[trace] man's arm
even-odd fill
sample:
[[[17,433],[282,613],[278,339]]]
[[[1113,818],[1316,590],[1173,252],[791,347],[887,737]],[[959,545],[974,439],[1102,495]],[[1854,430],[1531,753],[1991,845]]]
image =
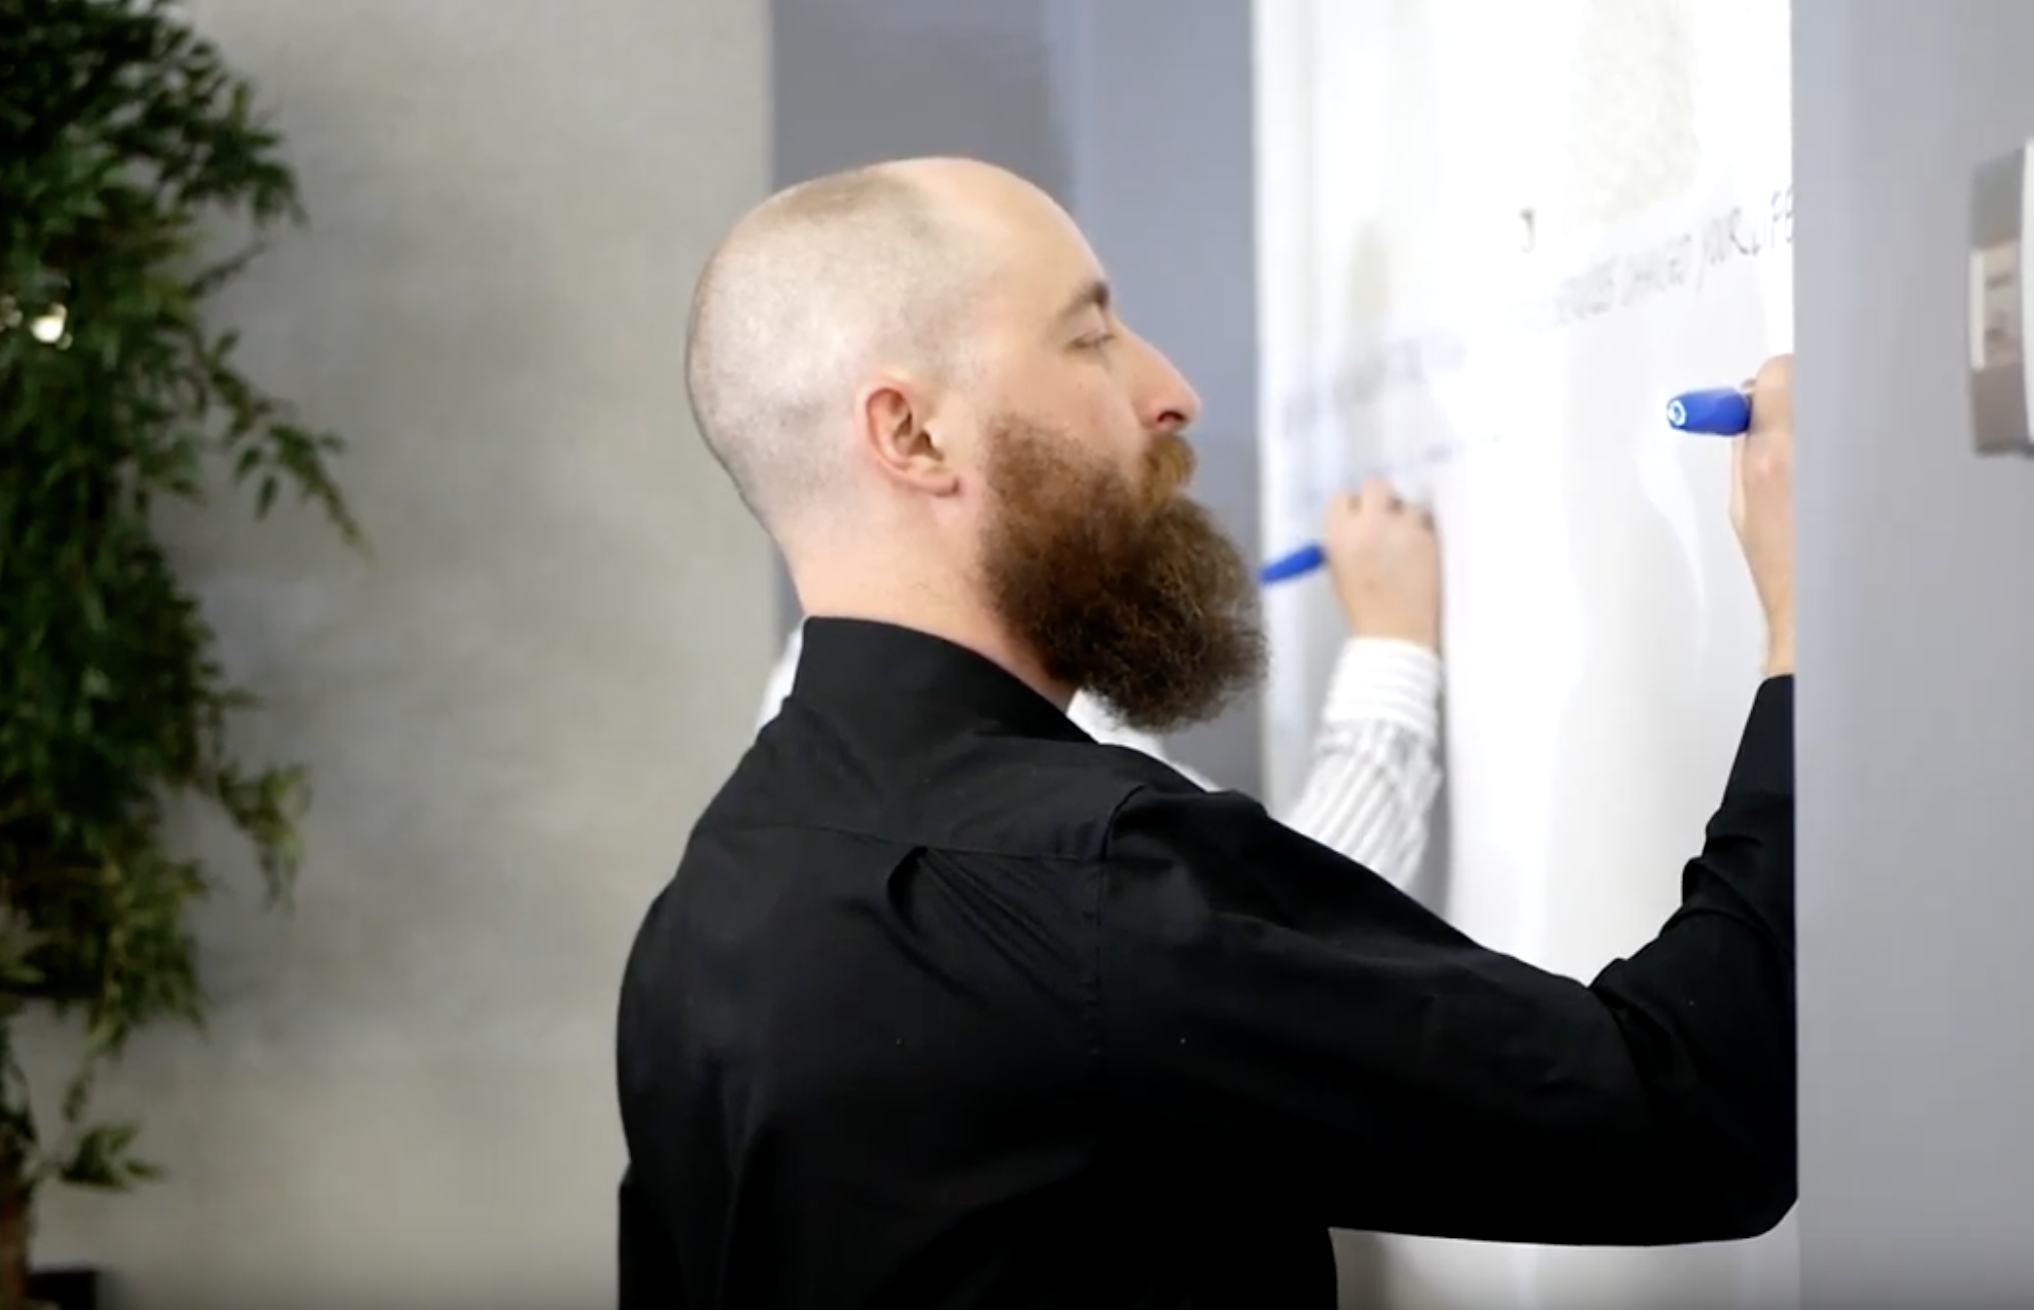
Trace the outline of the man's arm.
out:
[[[1309,777],[1287,821],[1291,826],[1385,877],[1402,891],[1412,885],[1428,845],[1433,801],[1440,784],[1438,704],[1440,693],[1440,553],[1430,514],[1403,501],[1385,479],[1372,478],[1357,491],[1331,500],[1321,537],[1329,571],[1350,635],[1331,677]]]
[[[1749,1238],[1775,1225],[1795,1199],[1792,677],[1777,677],[1762,686],[1702,853],[1684,868],[1682,906],[1652,942],[1585,985],[1482,948],[1399,892],[1235,795],[1135,795],[1119,810],[1099,879],[1097,984],[1105,1073],[1133,1131],[1161,1144],[1191,1141],[1192,1181],[1287,1209],[1321,1225],[1474,1239],[1564,1244],[1643,1245]]]
[[[1429,840],[1432,807],[1441,781],[1438,717],[1442,664],[1433,650],[1414,641],[1357,637],[1345,644],[1331,676],[1308,778],[1286,821],[1291,827],[1380,874],[1403,891],[1419,872]]]

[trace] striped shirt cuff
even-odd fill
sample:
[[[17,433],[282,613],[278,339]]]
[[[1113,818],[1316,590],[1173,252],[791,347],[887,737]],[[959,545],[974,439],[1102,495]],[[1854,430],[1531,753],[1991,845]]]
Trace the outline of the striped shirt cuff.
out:
[[[1382,721],[1391,723],[1433,741],[1438,735],[1438,707],[1442,678],[1442,663],[1436,653],[1414,642],[1376,638],[1353,638],[1345,643],[1333,671],[1323,709],[1323,727]]]

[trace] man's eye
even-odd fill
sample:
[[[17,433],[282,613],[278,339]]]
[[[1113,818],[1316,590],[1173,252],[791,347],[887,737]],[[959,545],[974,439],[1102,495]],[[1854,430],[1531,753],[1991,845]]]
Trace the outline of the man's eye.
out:
[[[1115,334],[1110,332],[1102,332],[1083,338],[1081,344],[1085,347],[1091,349],[1100,349],[1115,341]]]

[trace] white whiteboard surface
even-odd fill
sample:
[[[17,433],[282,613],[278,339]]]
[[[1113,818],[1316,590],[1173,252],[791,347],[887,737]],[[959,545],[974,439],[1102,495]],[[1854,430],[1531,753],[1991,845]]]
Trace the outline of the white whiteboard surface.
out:
[[[1737,383],[1792,340],[1788,5],[1775,0],[1258,0],[1256,69],[1263,480],[1267,556],[1315,536],[1327,494],[1380,470],[1436,511],[1445,551],[1447,854],[1430,902],[1483,943],[1582,979],[1651,938],[1677,903],[1681,864],[1698,850],[1758,680],[1763,627],[1727,522],[1729,443],[1668,431],[1664,405],[1677,390]],[[1760,1242],[1659,1251],[1573,1250],[1388,1239],[1390,1300],[1395,1309],[1665,1310],[1694,1304],[1762,1310],[1798,1300],[1792,1222]],[[1342,622],[1324,579],[1276,587],[1267,604],[1274,653],[1266,716],[1270,803],[1293,801]]]

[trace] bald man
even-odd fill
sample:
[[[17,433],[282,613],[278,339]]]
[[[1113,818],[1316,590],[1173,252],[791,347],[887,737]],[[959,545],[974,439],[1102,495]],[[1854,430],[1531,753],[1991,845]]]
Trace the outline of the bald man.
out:
[[[1737,464],[1732,513],[1769,625],[1767,671],[1701,851],[1681,871],[1682,905],[1653,940],[1585,985],[1481,947],[1363,867],[1276,821],[1244,796],[1206,791],[1148,754],[1092,741],[1063,711],[1083,690],[1150,732],[1202,719],[1261,672],[1253,572],[1189,494],[1196,398],[1176,370],[1127,326],[1083,234],[1046,195],[1010,174],[969,161],[920,159],[820,179],[775,196],[737,224],[699,279],[686,349],[698,428],[785,556],[809,621],[794,689],[697,823],[673,881],[649,909],[624,973],[617,1073],[629,1162],[620,1191],[620,1302],[625,1309],[844,1310],[859,1307],[1332,1307],[1336,1297],[1328,1231],[1335,1226],[1538,1243],[1656,1244],[1744,1238],[1770,1229],[1794,1201],[1791,421],[1784,360],[1762,370]]]

